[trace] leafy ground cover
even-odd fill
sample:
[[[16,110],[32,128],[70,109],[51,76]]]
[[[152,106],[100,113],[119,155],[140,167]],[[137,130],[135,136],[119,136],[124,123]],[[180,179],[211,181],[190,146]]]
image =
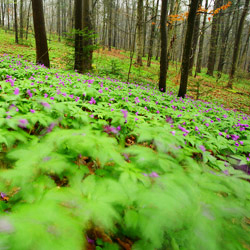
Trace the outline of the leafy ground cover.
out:
[[[225,87],[228,81],[228,75],[223,73],[220,77],[216,71],[215,73],[215,77],[206,76],[206,67],[198,77],[189,77],[188,95],[196,99],[208,101],[214,100],[228,108],[235,109],[250,114],[250,76],[242,72],[237,73],[233,91]],[[92,74],[105,77],[107,76],[114,79],[118,79],[124,82],[127,82],[130,63],[130,53],[124,51],[113,49],[111,51],[99,49],[94,52],[93,59],[93,70]],[[35,61],[35,43],[31,34],[29,35],[29,39],[24,41],[19,45],[15,44],[14,35],[5,31],[0,28],[0,36],[1,42],[0,51],[0,55],[7,54],[15,56],[22,55],[24,59],[31,61]],[[72,42],[68,43],[68,41],[58,42],[58,37],[50,33],[49,38],[49,53],[52,67],[64,69],[73,69],[73,56],[74,50],[72,46],[66,44],[72,44]],[[146,57],[143,59],[144,63],[144,67],[136,67],[134,64],[131,69],[130,81],[140,83],[149,84],[154,87],[158,85],[159,61],[152,59],[152,63],[151,67],[146,67]],[[177,90],[179,86],[180,76],[180,63],[170,63],[167,78],[167,87]]]
[[[126,83],[116,80],[57,69],[49,69],[29,63],[22,58],[5,55],[0,58],[0,196],[0,249],[26,250],[31,249],[169,249],[249,249],[250,245],[249,233],[250,215],[249,167],[250,149],[250,119],[248,115],[225,108],[221,105],[188,98],[184,100],[176,98],[175,88],[169,89],[167,93],[161,93],[149,84]]]

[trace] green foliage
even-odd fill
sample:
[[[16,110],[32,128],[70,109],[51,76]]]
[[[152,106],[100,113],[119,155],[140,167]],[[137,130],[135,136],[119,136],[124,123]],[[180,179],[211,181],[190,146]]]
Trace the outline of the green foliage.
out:
[[[87,249],[87,244],[94,244],[97,249],[120,249],[123,241],[134,249],[190,249],[227,250],[242,249],[250,244],[249,235],[250,202],[249,175],[248,176],[250,144],[249,116],[228,110],[216,104],[188,99],[177,99],[171,90],[164,94],[148,86],[121,82],[116,80],[53,69],[49,70],[41,66],[29,64],[22,59],[5,56],[0,59],[0,146],[0,249],[46,249]],[[245,165],[245,172],[238,169]],[[113,71],[118,67],[115,62]]]

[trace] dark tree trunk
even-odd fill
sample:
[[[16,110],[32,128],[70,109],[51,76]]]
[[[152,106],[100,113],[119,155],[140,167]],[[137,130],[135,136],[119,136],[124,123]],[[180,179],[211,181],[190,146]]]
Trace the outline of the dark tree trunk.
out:
[[[156,18],[158,10],[159,0],[157,0],[156,9],[155,7],[155,10],[153,5],[152,14],[153,17],[151,27],[151,32],[149,42],[148,51],[148,55],[147,66],[150,67],[151,65],[151,61],[153,54],[153,47],[155,38],[155,34]]]
[[[235,40],[234,47],[232,64],[229,76],[229,81],[227,86],[228,88],[232,88],[233,86],[233,82],[234,76],[236,69],[236,67],[238,59],[239,49],[241,37],[244,25],[245,18],[247,14],[248,9],[250,1],[250,0],[245,0],[245,3],[241,18],[239,24],[238,29],[235,35]]]
[[[61,39],[61,9],[60,11],[61,7],[61,3],[60,1],[62,0],[57,0],[57,28],[58,40],[60,43]]]
[[[191,0],[191,1],[188,18],[187,23],[187,29],[185,38],[184,49],[182,58],[181,73],[181,78],[179,91],[178,96],[184,98],[186,94],[187,88],[188,77],[189,65],[192,41],[193,34],[195,21],[196,14],[198,6],[199,0]]]
[[[109,10],[109,20],[108,35],[108,50],[111,51],[112,35],[112,14],[113,0],[108,0],[110,1]]]
[[[17,0],[15,0],[14,3],[14,10],[15,22],[15,26],[14,24],[15,28],[15,42],[18,44],[19,43],[18,38],[18,29],[17,14]]]
[[[136,45],[137,55],[136,64],[140,66],[144,65],[143,64],[142,60],[143,48],[143,0],[137,0],[137,34]]]
[[[27,21],[26,25],[27,23],[26,30],[26,41],[28,38],[29,28],[30,14],[31,5],[31,1],[30,0],[29,4],[27,16],[27,18],[26,23]]]
[[[75,33],[75,60],[74,69],[81,73],[83,72],[82,68],[83,52],[83,42],[82,27],[83,9],[83,0],[75,0]]]
[[[167,42],[166,25],[166,21],[168,4],[168,0],[162,0],[161,15],[160,24],[161,42],[161,48],[160,65],[160,69],[159,86],[159,90],[162,92],[166,92],[166,82],[167,64]]]
[[[216,60],[216,54],[218,38],[219,23],[219,17],[220,13],[213,15],[211,34],[210,41],[210,46],[208,62],[207,69],[208,67],[207,73],[208,75],[213,76],[213,73]],[[216,0],[215,3],[214,10],[218,8],[219,8],[221,0]]]
[[[145,13],[143,27],[143,57],[147,56],[145,55],[146,51],[146,44],[147,30],[147,26],[148,10],[148,6],[149,8],[148,4],[149,6],[148,0],[146,0],[146,4]]]
[[[50,66],[49,56],[48,49],[46,33],[44,16],[43,11],[43,4],[42,0],[32,0],[33,19],[35,35],[36,47],[36,63],[44,65],[49,68]]]
[[[23,25],[24,27],[23,22],[23,0],[20,0],[20,39],[23,39]]]
[[[228,14],[227,20],[226,27],[224,27],[224,23],[222,21],[221,31],[222,29],[221,40],[221,48],[219,60],[218,67],[217,71],[222,72],[223,70],[223,69],[225,62],[225,58],[228,42],[229,33],[231,28],[230,25],[230,14]]]
[[[195,56],[198,40],[199,36],[200,24],[200,14],[196,14],[195,22],[194,27],[194,32],[192,41],[192,45],[190,58],[189,67],[189,75],[192,76],[192,71],[194,63]],[[200,0],[199,1],[199,5],[201,5],[202,1]]]
[[[92,69],[92,56],[93,52],[92,43],[92,34],[93,34],[91,21],[90,16],[89,0],[84,0],[83,3],[83,33],[84,31],[83,38],[83,53],[82,68],[83,72],[86,72]]]
[[[196,77],[197,73],[201,73],[201,66],[202,62],[203,48],[205,32],[206,20],[207,17],[205,12],[204,16],[201,32],[200,36],[199,45],[199,49],[197,57],[196,68],[195,75]],[[208,8],[208,0],[206,0],[205,7],[206,11]]]

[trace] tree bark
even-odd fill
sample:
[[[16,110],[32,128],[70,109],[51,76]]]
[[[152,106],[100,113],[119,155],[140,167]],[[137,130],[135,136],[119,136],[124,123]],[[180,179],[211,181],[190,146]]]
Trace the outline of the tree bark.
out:
[[[144,65],[143,64],[142,62],[143,48],[143,0],[137,0],[137,32],[136,47],[137,55],[136,64],[140,66]]]
[[[159,0],[157,0],[156,7],[155,9],[153,5],[152,14],[153,19],[152,17],[151,32],[149,41],[148,50],[148,55],[147,66],[150,67],[151,65],[151,61],[153,54],[153,48],[155,37],[155,32],[156,20],[158,9],[159,4]],[[153,2],[154,4],[154,1]]]
[[[210,46],[208,62],[207,69],[208,67],[207,74],[208,75],[213,76],[213,73],[216,60],[216,54],[218,38],[218,32],[219,24],[218,26],[219,16],[220,14],[218,13],[213,16],[211,33],[210,40]],[[218,7],[219,8],[221,0],[216,0],[215,2],[214,9],[215,11]]]
[[[200,36],[199,45],[199,49],[197,57],[196,68],[195,75],[196,77],[197,73],[201,73],[202,56],[203,54],[203,48],[205,33],[206,19],[207,17],[205,12],[204,16],[201,32]],[[206,11],[208,8],[208,0],[206,0],[205,7]]]
[[[23,0],[20,0],[20,39],[23,39],[23,25],[24,27],[23,22]]]
[[[189,67],[189,75],[192,76],[192,71],[194,63],[195,55],[198,41],[199,37],[200,23],[200,14],[196,14],[195,22],[194,27],[194,32],[192,41],[192,45],[190,58]],[[199,0],[199,4],[197,5],[201,5],[202,1],[200,0]]]
[[[91,21],[90,16],[89,0],[84,0],[83,3],[83,53],[82,68],[83,72],[86,72],[92,69],[92,56],[93,52],[92,43],[92,36],[93,34]]]
[[[50,66],[49,56],[48,49],[46,33],[45,27],[45,23],[43,11],[43,4],[42,0],[32,0],[33,19],[35,35],[36,47],[36,63],[44,65],[49,68]]]
[[[15,25],[14,23],[15,29],[15,41],[18,45],[19,42],[18,37],[18,29],[17,14],[17,0],[15,0],[14,3],[14,11]]]
[[[192,41],[195,19],[198,6],[199,0],[191,0],[190,8],[187,23],[187,29],[185,38],[184,49],[182,58],[181,73],[181,78],[178,96],[179,97],[185,98],[186,93],[187,89],[188,75],[189,65]]]
[[[244,24],[245,18],[247,14],[248,9],[250,0],[245,0],[245,4],[244,7],[239,24],[238,29],[235,35],[235,40],[234,47],[232,64],[229,76],[229,79],[227,87],[230,88],[234,87],[233,86],[233,82],[234,76],[236,69],[237,62],[238,60],[239,49],[242,32]]]
[[[160,69],[159,86],[159,90],[162,92],[166,92],[166,82],[167,64],[167,39],[166,28],[168,1],[169,0],[162,0],[161,14],[160,25],[161,43],[161,48],[160,65]]]
[[[82,27],[83,9],[83,4],[82,0],[75,0],[75,60],[74,69],[81,73],[83,72],[82,68],[83,52],[83,42]]]

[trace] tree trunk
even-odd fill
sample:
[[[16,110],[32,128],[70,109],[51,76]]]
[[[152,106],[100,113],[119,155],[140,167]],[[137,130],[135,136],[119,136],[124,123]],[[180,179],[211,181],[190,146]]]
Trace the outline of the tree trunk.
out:
[[[160,69],[159,86],[159,90],[162,92],[166,92],[166,82],[167,64],[167,42],[166,25],[166,21],[168,4],[168,0],[162,0],[161,14],[160,25],[161,43],[161,48],[160,65]]]
[[[195,56],[198,40],[199,36],[200,24],[200,14],[196,14],[195,22],[194,27],[194,32],[192,41],[192,45],[190,58],[189,67],[189,75],[192,76],[192,72]],[[200,6],[202,2],[203,1],[199,0],[199,4],[198,5]]]
[[[109,20],[108,35],[108,50],[111,51],[112,35],[112,14],[113,0],[108,0],[110,1],[109,8]]]
[[[92,34],[93,34],[90,16],[89,0],[84,0],[83,3],[83,33],[84,31],[83,38],[83,53],[82,68],[83,72],[86,72],[92,69],[92,56],[93,52],[92,43]]]
[[[83,10],[83,0],[75,0],[75,60],[74,69],[81,73],[83,72],[82,66],[83,54],[83,41],[82,28]]]
[[[20,39],[23,39],[23,25],[24,27],[23,22],[23,0],[20,0]]]
[[[227,20],[226,27],[224,27],[224,23],[222,21],[221,28],[222,32],[221,37],[221,48],[219,60],[218,67],[217,71],[222,72],[223,70],[223,69],[225,62],[225,58],[228,42],[229,33],[231,28],[230,25],[230,14],[228,14]]]
[[[15,25],[14,24],[15,28],[15,41],[18,45],[19,42],[18,37],[18,29],[17,14],[17,0],[15,0],[14,3],[14,11]]]
[[[148,49],[148,55],[147,66],[150,67],[151,65],[151,61],[153,53],[153,48],[155,37],[155,30],[157,14],[158,12],[159,0],[157,0],[156,8],[155,9],[153,4],[152,12],[152,16],[151,31],[149,42]],[[153,3],[154,5],[154,0]]]
[[[31,6],[31,2],[30,0],[29,4],[27,16],[27,20],[26,23],[27,21],[26,32],[26,41],[28,39],[29,27],[30,13]]]
[[[204,13],[204,17],[201,31],[199,43],[199,49],[197,57],[196,68],[195,75],[196,77],[197,73],[201,73],[201,68],[202,60],[203,50],[204,38],[205,34],[206,18],[207,18],[206,13]],[[208,0],[206,0],[205,7],[206,11],[208,8]]]
[[[49,68],[50,66],[49,55],[48,50],[46,33],[44,16],[43,11],[43,4],[42,0],[32,0],[33,19],[35,35],[36,47],[36,63],[44,65]]]
[[[143,28],[143,57],[147,56],[145,55],[146,51],[146,42],[147,30],[147,26],[148,10],[148,4],[149,6],[148,0],[146,0],[146,6],[144,19]]]
[[[144,65],[143,64],[142,62],[143,46],[143,0],[137,0],[137,34],[136,45],[137,55],[136,64],[140,66]]]
[[[238,59],[239,49],[242,32],[244,25],[245,18],[247,14],[248,9],[250,0],[245,0],[245,3],[241,18],[239,24],[238,29],[235,35],[235,39],[233,55],[233,59],[231,68],[229,76],[229,81],[227,86],[228,88],[232,88],[233,86],[233,82],[234,76],[236,69],[236,67]]]
[[[210,39],[210,48],[209,53],[208,64],[207,69],[208,67],[207,74],[208,75],[213,76],[213,73],[216,60],[216,54],[218,38],[219,23],[219,17],[220,13],[213,15],[211,34]],[[216,0],[215,2],[214,9],[215,11],[218,7],[219,8],[221,0]]]
[[[179,97],[185,98],[186,93],[187,89],[188,75],[189,65],[192,41],[193,34],[195,21],[196,14],[198,6],[199,0],[191,0],[190,8],[187,23],[187,29],[185,38],[184,49],[182,58],[181,73],[181,78],[179,91],[178,96]]]
[[[61,4],[60,0],[57,0],[57,28],[58,40],[60,43],[61,39],[61,9],[60,11],[61,7],[60,9]]]

